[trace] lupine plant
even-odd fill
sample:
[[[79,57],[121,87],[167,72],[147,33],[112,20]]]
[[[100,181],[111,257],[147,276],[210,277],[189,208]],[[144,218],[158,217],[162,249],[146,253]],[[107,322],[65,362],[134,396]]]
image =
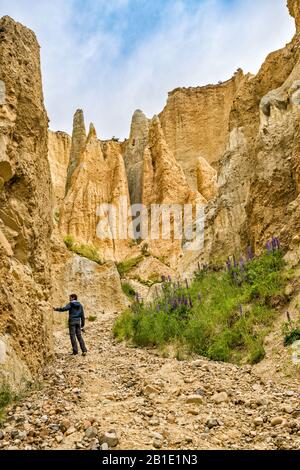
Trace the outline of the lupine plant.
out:
[[[258,362],[264,357],[263,339],[268,332],[277,313],[273,306],[275,298],[281,298],[285,286],[284,263],[279,239],[274,237],[266,245],[266,251],[260,256],[255,256],[252,247],[247,248],[246,255],[230,256],[223,266],[199,265],[193,281],[186,279],[179,281],[166,276],[162,276],[161,289],[156,288],[156,298],[148,305],[137,295],[131,309],[119,317],[114,327],[114,334],[120,340],[129,340],[136,346],[154,346],[162,348],[171,343],[188,354],[194,353],[206,356],[214,360],[238,362],[245,361],[252,363]]]

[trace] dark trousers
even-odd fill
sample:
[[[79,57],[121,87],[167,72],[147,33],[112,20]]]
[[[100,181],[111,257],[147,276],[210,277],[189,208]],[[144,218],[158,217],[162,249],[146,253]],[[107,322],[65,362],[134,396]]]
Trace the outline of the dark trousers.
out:
[[[80,322],[75,322],[69,323],[69,329],[71,342],[73,350],[73,354],[74,353],[78,354],[78,348],[77,339],[79,343],[83,353],[87,352],[87,351],[81,332],[81,322],[79,321]]]

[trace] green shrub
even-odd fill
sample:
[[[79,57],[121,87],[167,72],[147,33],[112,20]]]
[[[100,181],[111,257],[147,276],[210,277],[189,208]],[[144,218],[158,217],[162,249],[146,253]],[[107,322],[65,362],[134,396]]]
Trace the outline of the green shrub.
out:
[[[291,321],[286,323],[283,326],[284,346],[286,346],[286,347],[291,345],[296,341],[300,340],[300,327],[299,322],[295,322]]]
[[[136,293],[134,289],[129,283],[125,282],[123,283],[122,284],[122,289],[125,295],[131,300],[133,300],[135,296]]]
[[[286,281],[284,275],[284,262],[281,252],[275,252],[247,262],[243,271],[239,273],[240,279],[223,269],[207,269],[198,273],[192,283],[180,285],[171,281],[163,283],[163,295],[150,304],[135,302],[130,310],[123,314],[115,323],[114,334],[119,340],[130,340],[134,346],[153,346],[162,347],[168,344],[180,344],[183,350],[205,356],[213,360],[238,363],[247,361],[253,364],[258,362],[263,358],[265,353],[263,345],[265,337],[269,332],[277,312],[272,306],[271,300],[283,291]]]
[[[143,256],[139,256],[132,259],[123,261],[123,262],[117,264],[117,268],[121,278],[125,277],[128,272],[129,272],[141,262],[144,258]]]
[[[66,246],[69,250],[73,250],[72,249],[74,246],[76,242],[75,243],[75,239],[72,235],[68,235],[64,238],[64,242]]]
[[[89,322],[95,322],[97,320],[97,316],[89,316],[88,319]]]
[[[56,209],[54,213],[54,219],[56,223],[59,223],[60,217],[60,210],[58,209]]]
[[[99,253],[96,247],[91,244],[80,244],[76,242],[75,238],[71,235],[67,235],[64,239],[64,242],[67,248],[71,251],[80,256],[88,259],[100,265],[104,264],[100,257]]]
[[[6,407],[17,399],[17,395],[13,392],[9,386],[5,384],[1,386],[0,391],[0,421],[4,418],[5,410]]]

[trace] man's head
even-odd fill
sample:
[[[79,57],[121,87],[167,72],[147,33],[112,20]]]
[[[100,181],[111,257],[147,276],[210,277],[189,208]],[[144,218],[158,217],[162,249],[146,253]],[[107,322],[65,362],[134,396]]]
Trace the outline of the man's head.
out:
[[[78,296],[75,294],[71,294],[70,297],[70,301],[77,301],[78,300]]]

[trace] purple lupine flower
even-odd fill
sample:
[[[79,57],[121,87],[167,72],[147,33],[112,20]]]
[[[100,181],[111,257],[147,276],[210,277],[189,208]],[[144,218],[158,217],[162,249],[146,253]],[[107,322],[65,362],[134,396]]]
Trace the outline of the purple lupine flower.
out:
[[[252,252],[252,248],[250,245],[247,250],[247,257],[248,261],[251,261],[254,257],[253,250]]]
[[[278,237],[273,237],[272,242],[273,250],[276,251],[274,250],[279,250],[281,246],[280,247],[280,242]]]
[[[276,251],[277,247],[277,241],[275,237],[272,237],[272,242],[271,240],[272,246],[273,251]]]
[[[191,297],[189,297],[189,303],[191,308],[193,308],[193,303]]]
[[[231,270],[232,265],[231,262],[230,258],[229,257],[226,263],[227,269],[229,273]]]
[[[266,248],[269,254],[270,252],[271,254],[272,248],[272,247],[270,242],[269,240],[266,244]]]
[[[233,260],[235,269],[237,267],[237,263],[235,255],[233,255]]]
[[[172,280],[172,279],[170,275],[168,276],[168,280],[171,284]]]
[[[188,306],[188,301],[185,297],[183,301],[183,302],[185,306]]]
[[[243,257],[241,257],[240,262],[240,267],[242,271],[245,271],[245,261]]]
[[[166,277],[163,275],[161,278],[163,283],[166,282]]]
[[[189,288],[189,283],[187,279],[185,279],[185,283],[188,290]]]
[[[279,250],[281,247],[280,239],[277,237],[276,236],[277,246]]]

